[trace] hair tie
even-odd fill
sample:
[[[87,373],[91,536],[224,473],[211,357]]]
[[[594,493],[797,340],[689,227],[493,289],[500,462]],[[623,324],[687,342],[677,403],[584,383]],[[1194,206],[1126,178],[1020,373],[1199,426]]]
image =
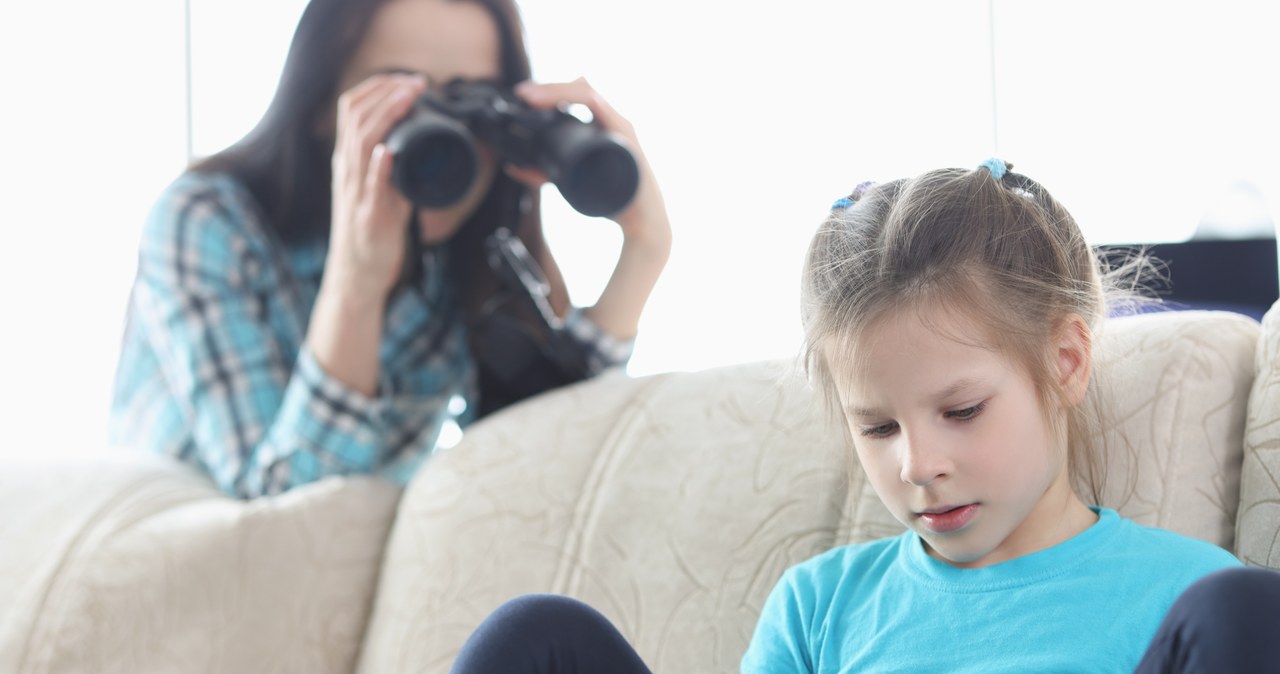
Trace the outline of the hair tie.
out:
[[[1008,170],[1008,166],[1004,160],[997,158],[990,158],[980,164],[978,168],[986,168],[994,179],[998,181],[1002,179]]]
[[[841,209],[847,209],[851,207],[861,199],[869,189],[875,185],[875,181],[864,181],[856,186],[848,196],[837,199],[832,206],[832,210]]]

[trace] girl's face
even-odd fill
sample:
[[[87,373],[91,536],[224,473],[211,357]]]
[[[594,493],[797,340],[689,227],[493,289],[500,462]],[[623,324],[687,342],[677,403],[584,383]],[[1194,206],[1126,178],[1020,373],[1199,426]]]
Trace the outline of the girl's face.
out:
[[[426,77],[430,87],[440,86],[454,78],[493,80],[501,80],[500,41],[497,26],[489,13],[477,3],[440,0],[390,0],[379,9],[352,60],[344,70],[338,91],[345,91],[374,74],[394,72],[420,73]],[[426,244],[437,243],[450,238],[479,205],[491,185],[496,163],[492,154],[481,147],[478,176],[469,193],[456,204],[444,209],[419,209],[415,217]]]
[[[943,335],[921,322],[915,310],[900,310],[878,321],[856,344],[867,357],[860,373],[836,369],[838,393],[860,462],[876,492],[896,518],[921,536],[930,555],[960,567],[988,566],[1054,545],[1079,532],[1082,514],[1089,512],[1071,490],[1067,473],[1065,436],[1053,430],[1039,401],[1036,385],[1027,371],[990,347],[983,332],[961,320],[943,317],[937,323]]]

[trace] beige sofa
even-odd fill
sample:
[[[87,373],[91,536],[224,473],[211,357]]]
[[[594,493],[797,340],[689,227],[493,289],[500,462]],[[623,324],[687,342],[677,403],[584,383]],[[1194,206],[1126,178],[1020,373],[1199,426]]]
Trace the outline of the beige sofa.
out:
[[[733,672],[766,594],[785,567],[830,547],[899,531],[848,457],[840,431],[825,423],[814,396],[789,363],[774,362],[632,379],[616,374],[534,399],[474,426],[460,445],[438,455],[404,493],[369,479],[328,480],[276,498],[244,503],[225,499],[192,471],[159,459],[120,453],[71,458],[7,460],[0,471],[0,672],[252,673],[446,672],[463,639],[492,608],[520,592],[561,592],[584,598],[610,616],[658,672]],[[1224,312],[1153,314],[1111,321],[1100,336],[1101,370],[1114,373],[1096,392],[1113,448],[1109,504],[1141,522],[1170,528],[1222,545],[1253,565],[1280,566],[1280,304],[1262,323]]]

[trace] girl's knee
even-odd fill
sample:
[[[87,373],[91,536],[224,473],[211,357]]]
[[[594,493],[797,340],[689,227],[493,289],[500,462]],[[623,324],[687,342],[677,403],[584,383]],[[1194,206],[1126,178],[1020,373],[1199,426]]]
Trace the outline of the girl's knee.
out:
[[[1224,616],[1234,614],[1243,614],[1251,618],[1265,614],[1280,615],[1280,573],[1260,568],[1236,567],[1217,571],[1202,578],[1190,586],[1177,601],[1185,608],[1192,608],[1198,614]]]
[[[579,600],[563,595],[544,593],[532,593],[515,597],[505,602],[490,615],[489,622],[496,622],[508,627],[517,628],[530,632],[537,632],[548,625],[565,626],[575,626],[598,621],[603,617],[594,608]]]

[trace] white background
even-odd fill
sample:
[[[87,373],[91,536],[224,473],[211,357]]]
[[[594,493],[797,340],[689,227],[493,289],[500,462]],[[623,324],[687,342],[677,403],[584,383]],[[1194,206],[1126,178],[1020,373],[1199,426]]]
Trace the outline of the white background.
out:
[[[1280,13],[1271,2],[1222,2],[950,0],[899,2],[794,0],[788,4],[678,0],[525,0],[523,7],[537,80],[554,81],[584,76],[635,125],[666,194],[676,236],[672,259],[646,313],[630,373],[638,375],[792,356],[798,345],[798,275],[804,245],[831,202],[861,180],[886,180],[941,166],[969,166],[998,154],[1046,185],[1072,210],[1094,243],[1171,241],[1189,238],[1198,226],[1244,234],[1273,231],[1280,192]],[[302,0],[190,0],[190,18],[177,0],[72,1],[56,3],[4,3],[0,8],[0,329],[0,418],[6,432],[2,453],[44,453],[96,447],[102,443],[111,380],[141,221],[155,194],[194,156],[213,152],[236,140],[256,122],[272,92]],[[580,217],[549,187],[545,195],[547,232],[578,304],[595,301],[621,240],[613,223]]]

